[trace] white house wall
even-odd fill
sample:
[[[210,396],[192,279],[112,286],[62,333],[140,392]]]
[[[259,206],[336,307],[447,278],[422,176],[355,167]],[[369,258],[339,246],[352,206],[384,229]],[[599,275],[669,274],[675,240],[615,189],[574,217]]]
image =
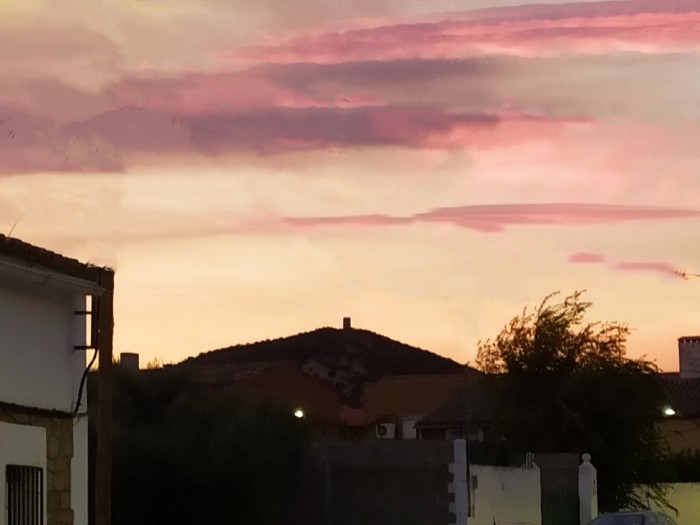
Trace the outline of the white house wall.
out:
[[[74,525],[88,524],[88,421],[86,416],[79,418],[75,418],[73,422],[73,457],[71,461],[71,505],[74,512]]]
[[[22,425],[0,422],[0,485],[5,488],[5,474],[7,465],[19,465],[43,468],[44,472],[44,483],[43,494],[47,493],[46,481],[47,453],[47,445],[46,430],[41,427]],[[6,509],[5,491],[0,489],[0,509]],[[46,522],[46,498],[44,498],[44,519]]]
[[[56,290],[46,287],[35,286],[30,293],[12,283],[8,283],[0,279],[0,387],[0,402],[68,412],[73,409],[81,376],[85,368],[86,360],[85,350],[75,351],[74,345],[85,344],[85,317],[75,315],[75,311],[85,309],[85,294],[81,291]]]

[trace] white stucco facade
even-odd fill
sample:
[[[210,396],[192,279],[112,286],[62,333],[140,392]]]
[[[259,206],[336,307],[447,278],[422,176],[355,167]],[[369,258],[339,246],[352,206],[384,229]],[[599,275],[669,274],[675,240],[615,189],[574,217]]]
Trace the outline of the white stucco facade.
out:
[[[0,422],[0,475],[4,485],[4,477],[7,465],[21,465],[41,468],[46,472],[47,462],[47,443],[46,432],[44,428]],[[6,509],[6,490],[0,490],[0,509]],[[43,479],[43,493],[46,494],[46,477]],[[44,523],[46,523],[46,503],[44,499]],[[1,523],[5,523],[4,515]]]
[[[98,296],[102,290],[95,282],[78,278],[20,257],[4,256],[0,253],[0,406],[4,419],[0,419],[0,486],[5,486],[8,465],[43,468],[43,524],[61,523],[86,524],[88,519],[88,444],[87,391],[83,389],[79,412],[74,414],[81,382],[87,365],[87,350],[79,347],[88,346],[90,316],[84,313],[89,305],[89,296]],[[83,269],[81,264],[24,244],[18,248],[40,258],[45,256],[59,267],[65,263]],[[6,522],[8,512],[5,491],[0,490],[0,523]],[[61,510],[52,516],[52,507],[46,503],[52,499]],[[70,463],[70,473],[64,466]]]
[[[6,272],[0,265],[0,358],[3,365],[0,369],[0,401],[30,407],[71,412],[75,405],[79,384],[86,365],[86,350],[75,350],[75,345],[85,345],[86,333],[86,317],[74,312],[86,309],[86,288],[79,286],[79,282],[72,286],[62,283],[58,285],[49,281],[37,281],[39,273]]]

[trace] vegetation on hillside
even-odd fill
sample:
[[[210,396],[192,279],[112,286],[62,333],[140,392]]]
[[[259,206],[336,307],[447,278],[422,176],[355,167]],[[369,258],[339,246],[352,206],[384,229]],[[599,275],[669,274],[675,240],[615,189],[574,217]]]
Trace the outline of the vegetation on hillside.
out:
[[[651,503],[665,504],[665,485],[659,482],[669,478],[670,465],[665,444],[656,427],[664,400],[663,387],[656,366],[644,359],[630,359],[625,356],[629,328],[616,322],[584,323],[584,315],[592,303],[582,300],[582,292],[575,292],[556,305],[551,302],[555,294],[548,295],[534,312],[525,311],[510,322],[495,339],[480,344],[476,363],[484,372],[508,374],[498,397],[501,431],[511,445],[536,452],[589,452],[598,470],[598,496],[601,510],[645,507]],[[643,483],[644,489],[634,488]]]
[[[377,377],[382,377],[388,374],[431,373],[448,373],[460,369],[461,365],[452,360],[422,349],[411,346],[374,333],[368,330],[352,329],[336,329],[327,327],[287,337],[228,347],[201,354],[197,357],[189,358],[184,362],[202,364],[213,364],[278,360],[303,361],[341,354],[356,354],[368,360],[368,374]]]
[[[463,366],[452,360],[422,349],[404,344],[366,330],[322,328],[313,331],[283,338],[230,347],[209,352],[183,361],[182,366],[212,365],[274,361],[286,361],[295,363],[307,373],[328,383],[339,392],[345,402],[359,405],[363,384],[394,375],[462,373]]]

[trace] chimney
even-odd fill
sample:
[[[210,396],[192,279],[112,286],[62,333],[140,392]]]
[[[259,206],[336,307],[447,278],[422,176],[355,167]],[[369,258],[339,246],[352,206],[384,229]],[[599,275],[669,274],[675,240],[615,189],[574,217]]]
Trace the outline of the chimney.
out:
[[[120,353],[120,364],[125,367],[134,370],[139,371],[139,353]]]
[[[350,330],[352,329],[351,322],[351,318],[349,317],[344,317],[343,320],[343,330]]]
[[[700,378],[700,336],[686,336],[678,339],[679,359],[679,364],[680,378],[685,379]]]

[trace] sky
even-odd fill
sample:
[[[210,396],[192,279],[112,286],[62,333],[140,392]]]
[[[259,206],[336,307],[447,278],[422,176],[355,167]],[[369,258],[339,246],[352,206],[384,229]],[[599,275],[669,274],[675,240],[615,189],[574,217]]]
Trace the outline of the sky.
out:
[[[637,0],[578,2],[415,0],[257,0],[63,0],[59,10],[51,0],[0,0],[0,232],[68,256],[116,270],[114,352],[138,352],[143,363],[157,359],[169,363],[221,347],[287,336],[326,326],[341,327],[343,316],[359,327],[454,359],[473,364],[479,342],[494,337],[510,319],[558,290],[561,298],[579,289],[592,304],[587,321],[617,321],[629,325],[628,356],[648,358],[667,371],[678,370],[677,337],[700,334],[700,279],[678,275],[700,273],[700,0]]]

